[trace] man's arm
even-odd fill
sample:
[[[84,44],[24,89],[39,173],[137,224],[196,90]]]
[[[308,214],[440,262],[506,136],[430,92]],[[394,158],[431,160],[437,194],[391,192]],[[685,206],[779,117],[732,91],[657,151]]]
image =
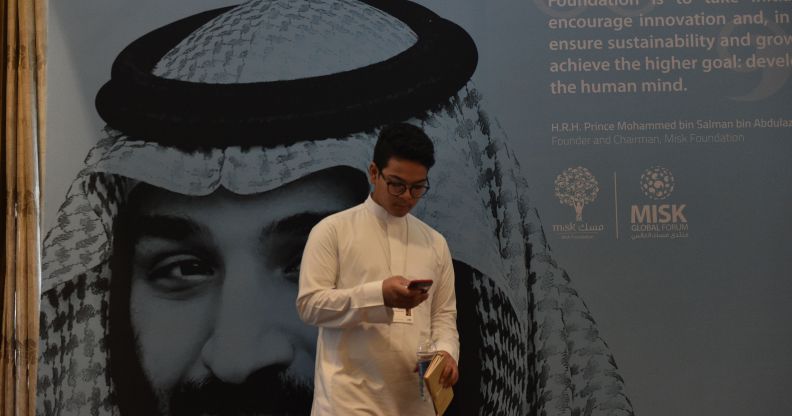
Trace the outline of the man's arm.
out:
[[[355,326],[365,322],[372,323],[388,323],[392,322],[393,310],[385,306],[383,295],[383,281],[368,282],[351,288],[336,289],[339,273],[339,259],[337,229],[327,221],[322,221],[313,228],[310,234],[302,257],[299,281],[299,291],[296,304],[300,318],[306,323],[318,326],[338,328]]]
[[[431,320],[432,336],[437,350],[448,354],[453,360],[448,363],[441,376],[441,380],[446,387],[455,384],[458,378],[457,362],[459,357],[459,338],[456,323],[457,316],[455,290],[454,284],[455,280],[451,256],[447,245],[444,239],[441,251],[441,270],[439,278],[439,283],[435,290],[434,297],[432,301]]]

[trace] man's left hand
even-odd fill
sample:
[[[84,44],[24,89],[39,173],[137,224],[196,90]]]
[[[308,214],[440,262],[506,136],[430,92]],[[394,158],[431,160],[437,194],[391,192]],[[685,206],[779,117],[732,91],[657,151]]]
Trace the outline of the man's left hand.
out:
[[[448,352],[444,351],[439,351],[439,354],[441,354],[446,358],[445,363],[445,367],[441,373],[440,382],[445,388],[455,385],[459,377],[459,373],[456,361]]]

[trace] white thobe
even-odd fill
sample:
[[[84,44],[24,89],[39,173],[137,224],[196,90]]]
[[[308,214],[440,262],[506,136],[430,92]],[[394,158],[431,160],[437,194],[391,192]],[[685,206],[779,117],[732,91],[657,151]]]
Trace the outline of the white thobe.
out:
[[[456,326],[456,307],[452,261],[446,241],[440,234],[413,216],[393,217],[369,197],[363,204],[326,217],[312,229],[302,257],[297,304],[299,315],[305,322],[319,327],[316,357],[314,392],[312,415],[434,415],[431,399],[421,400],[416,368],[418,343],[428,337],[434,342],[436,349],[446,351],[458,360],[459,344]],[[394,310],[384,305],[381,281],[393,275],[400,275],[410,279],[434,279],[427,300],[411,311],[413,323],[394,322]]]

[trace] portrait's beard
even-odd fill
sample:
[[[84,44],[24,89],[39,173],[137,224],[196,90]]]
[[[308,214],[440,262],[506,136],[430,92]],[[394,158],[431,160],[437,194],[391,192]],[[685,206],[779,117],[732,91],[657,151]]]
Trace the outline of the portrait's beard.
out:
[[[298,416],[310,414],[313,394],[312,387],[305,381],[296,379],[288,374],[284,366],[270,366],[253,373],[243,384],[232,384],[224,382],[211,375],[204,380],[183,382],[170,389],[155,391],[161,412],[164,416],[233,415],[291,415]]]

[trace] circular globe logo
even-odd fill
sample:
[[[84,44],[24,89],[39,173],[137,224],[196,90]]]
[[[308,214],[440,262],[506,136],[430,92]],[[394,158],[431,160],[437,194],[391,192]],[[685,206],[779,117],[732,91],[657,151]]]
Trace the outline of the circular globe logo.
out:
[[[673,193],[675,182],[674,177],[669,169],[659,166],[654,166],[644,171],[640,179],[641,190],[649,198],[655,200],[660,200],[668,198]]]

